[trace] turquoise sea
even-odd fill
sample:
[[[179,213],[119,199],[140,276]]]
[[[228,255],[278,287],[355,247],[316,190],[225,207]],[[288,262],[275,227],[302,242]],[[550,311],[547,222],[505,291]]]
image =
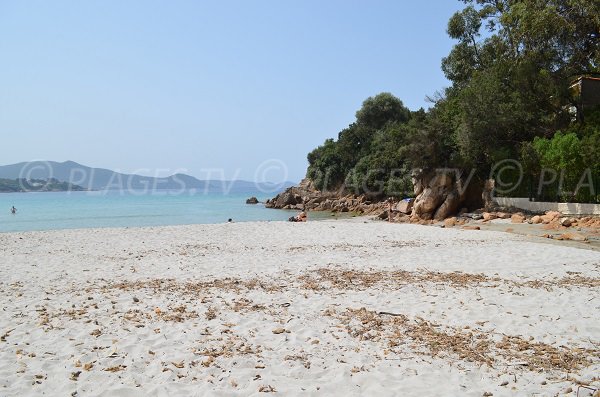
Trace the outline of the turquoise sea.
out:
[[[222,223],[232,218],[234,222],[251,221],[270,221],[285,220],[298,212],[265,208],[263,204],[249,205],[244,202],[251,196],[255,196],[262,202],[277,193],[241,192],[227,194],[186,191],[158,191],[146,192],[110,191],[82,192],[5,193],[0,194],[0,232],[83,228],[122,227]],[[13,205],[18,209],[14,216],[10,210]]]

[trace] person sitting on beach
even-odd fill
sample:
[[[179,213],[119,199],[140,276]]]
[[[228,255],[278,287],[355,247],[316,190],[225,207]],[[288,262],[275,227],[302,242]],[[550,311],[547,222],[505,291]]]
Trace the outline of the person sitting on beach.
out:
[[[307,220],[307,213],[304,211],[302,211],[297,217],[299,222],[306,222]]]
[[[301,213],[296,216],[293,216],[289,218],[289,221],[292,222],[306,222],[307,220],[307,215],[305,211],[302,211]]]

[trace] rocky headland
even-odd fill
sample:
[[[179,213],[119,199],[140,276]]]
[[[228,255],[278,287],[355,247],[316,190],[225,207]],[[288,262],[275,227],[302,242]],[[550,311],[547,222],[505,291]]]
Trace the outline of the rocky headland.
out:
[[[376,215],[382,218],[392,218],[397,221],[410,221],[414,223],[425,221],[441,221],[460,212],[472,211],[490,204],[485,199],[485,183],[469,179],[454,171],[431,171],[417,170],[412,173],[413,192],[410,196],[402,199],[387,197],[381,194],[353,194],[342,187],[334,191],[321,191],[317,189],[312,181],[306,178],[301,181],[297,186],[290,187],[265,203],[267,208],[290,209],[318,211],[345,212],[350,212],[363,215]]]

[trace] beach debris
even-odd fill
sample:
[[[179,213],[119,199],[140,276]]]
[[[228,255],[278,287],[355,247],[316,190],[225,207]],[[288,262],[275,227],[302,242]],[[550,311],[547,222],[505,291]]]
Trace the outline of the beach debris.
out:
[[[133,302],[138,303],[141,301],[136,297],[134,296],[133,298]]]
[[[86,371],[90,371],[93,367],[94,366],[93,362],[89,362],[89,363],[84,364],[83,369]]]
[[[545,289],[579,287],[593,288],[600,285],[600,278],[586,277],[571,274],[559,279],[516,280],[502,279],[496,276],[458,272],[437,272],[420,269],[416,271],[397,270],[393,271],[379,270],[354,270],[339,266],[325,268],[311,269],[286,282],[289,287],[297,282],[300,288],[313,291],[344,290],[360,291],[378,286],[388,289],[396,289],[408,284],[431,284],[444,285],[454,288],[466,288],[476,286],[495,288],[502,284],[508,287]],[[176,283],[172,280],[157,279],[128,283],[110,284],[98,287],[105,292],[111,289],[151,289],[157,292],[179,293],[194,300],[198,285],[202,285],[203,293],[212,288],[221,290],[220,286],[228,290],[232,284],[231,280],[218,280],[200,283]],[[168,308],[169,312],[162,312],[158,307],[155,311],[163,321],[181,322],[198,317],[198,313],[187,310],[185,305]],[[269,281],[255,279],[250,282],[238,282],[233,288],[236,292],[245,289],[252,290],[260,288],[265,292],[283,289],[283,283],[275,288]],[[238,298],[226,306],[237,312],[265,311],[269,309],[265,305],[257,304],[246,298]],[[144,323],[152,321],[152,317],[137,309],[127,311],[122,318],[134,323],[138,327],[142,327]],[[217,318],[217,309],[211,305],[205,313],[207,320]],[[71,316],[70,312],[55,313],[45,313],[47,319],[58,316]]]
[[[212,306],[211,305],[205,313],[205,316],[208,321],[215,319],[217,317],[217,313],[216,309]]]
[[[77,372],[72,372],[70,376],[70,380],[77,381],[79,376],[80,375],[82,371],[75,371]]]
[[[286,332],[285,328],[279,327],[280,328],[276,328],[272,330],[272,333],[275,334],[281,334],[285,332]]]
[[[387,312],[383,311],[381,311],[376,314],[381,315],[385,315],[396,316],[400,316],[400,317],[404,316],[403,314]]]
[[[600,397],[600,389],[592,387],[589,385],[583,384],[585,385],[579,385],[577,389],[577,397]]]
[[[333,312],[333,317],[338,319],[350,336],[362,341],[373,341],[382,343],[390,349],[400,345],[403,341],[411,344],[413,350],[417,353],[450,359],[457,358],[463,361],[478,363],[493,367],[499,362],[516,361],[523,363],[532,371],[539,370],[562,370],[573,371],[589,365],[595,357],[600,356],[600,349],[561,346],[557,347],[520,336],[502,334],[501,342],[495,342],[496,337],[489,332],[473,329],[464,329],[442,326],[419,317],[411,319],[407,315],[383,317],[376,312],[363,308],[357,309],[347,308],[344,312]]]
[[[124,370],[128,367],[124,365],[118,365],[116,366],[108,367],[104,369],[104,371],[111,372],[116,373],[114,372],[119,372]]]
[[[10,329],[4,333],[4,334],[0,336],[0,341],[2,342],[6,342],[6,338],[9,336],[12,331],[14,331],[14,327],[13,329]]]
[[[403,270],[391,271],[373,271],[351,270],[340,268],[320,268],[301,275],[297,278],[304,284],[300,285],[305,289],[318,290],[327,290],[333,288],[341,290],[362,290],[380,285],[395,288],[408,284],[434,283],[435,284],[448,284],[454,287],[466,287],[501,281],[499,277],[488,277],[482,274],[472,274],[460,272],[453,272],[447,273],[428,271],[407,271]]]
[[[50,319],[47,313],[45,312],[44,312],[39,315],[40,319],[38,325],[43,326],[48,326],[50,322]],[[45,311],[45,308],[44,309]]]
[[[101,335],[102,333],[103,332],[99,329],[96,329],[91,332],[90,333],[91,336],[93,336],[97,337]]]
[[[177,368],[182,369],[180,368],[184,368],[185,364],[184,365],[184,361],[179,361],[181,362],[171,362],[171,364]]]
[[[262,385],[264,386],[260,386],[258,391],[264,393],[275,393],[276,391],[276,390],[273,386],[269,385]]]

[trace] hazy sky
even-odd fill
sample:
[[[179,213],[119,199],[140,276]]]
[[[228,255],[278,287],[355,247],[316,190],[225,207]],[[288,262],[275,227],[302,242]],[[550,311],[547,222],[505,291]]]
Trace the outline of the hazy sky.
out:
[[[220,176],[227,178],[282,180],[285,165],[288,180],[298,180],[306,173],[306,153],[350,124],[363,100],[382,91],[392,92],[413,110],[429,106],[424,97],[448,85],[440,68],[440,60],[453,46],[445,31],[448,18],[464,4],[456,0],[418,1],[284,0],[258,1],[8,1],[0,0],[0,165],[36,159],[61,161],[72,160],[92,166],[146,174],[168,174],[183,170],[197,177]]]

